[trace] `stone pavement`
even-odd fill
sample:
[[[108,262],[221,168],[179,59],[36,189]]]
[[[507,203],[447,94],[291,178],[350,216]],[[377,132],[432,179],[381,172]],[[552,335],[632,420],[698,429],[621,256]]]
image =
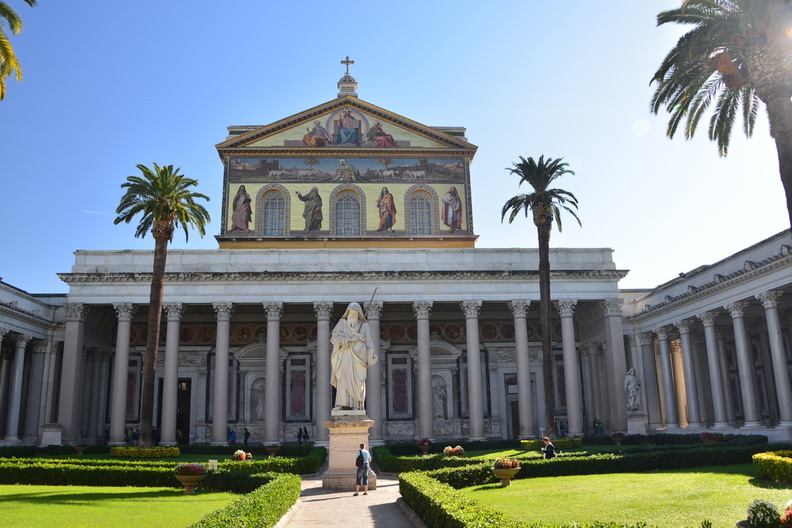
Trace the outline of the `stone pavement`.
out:
[[[321,476],[309,476],[303,478],[301,496],[294,508],[278,523],[277,528],[370,528],[427,528],[401,500],[398,485],[398,477],[392,476],[378,475],[376,490],[369,491],[367,496],[362,494],[353,497],[353,491],[337,492],[323,490]]]

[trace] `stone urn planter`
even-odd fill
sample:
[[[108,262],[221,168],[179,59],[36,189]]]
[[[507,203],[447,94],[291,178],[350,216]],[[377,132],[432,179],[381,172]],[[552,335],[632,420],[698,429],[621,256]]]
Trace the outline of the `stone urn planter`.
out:
[[[279,450],[280,446],[276,445],[267,445],[266,448],[270,456],[274,456]]]
[[[205,477],[205,475],[181,475],[177,474],[173,476],[175,476],[181,483],[185,488],[185,494],[195,494],[195,488]]]
[[[74,448],[77,454],[80,455],[84,454],[87,448],[87,446],[83,445],[75,445]]]
[[[747,520],[741,520],[736,523],[736,527],[739,528],[752,528],[750,524],[749,524]]]
[[[491,468],[491,470],[495,476],[501,479],[501,487],[506,487],[511,485],[511,481],[516,474],[520,471],[520,467],[516,468],[506,469],[501,469]]]
[[[428,453],[431,447],[430,445],[419,445],[418,447],[422,452],[423,456],[428,456]]]

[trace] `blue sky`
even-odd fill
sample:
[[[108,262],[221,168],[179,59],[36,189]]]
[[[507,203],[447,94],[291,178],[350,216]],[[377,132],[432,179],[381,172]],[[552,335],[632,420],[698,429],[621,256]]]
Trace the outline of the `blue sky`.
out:
[[[679,0],[589,2],[578,0],[557,3],[514,1],[290,2],[236,0],[220,3],[177,0],[128,2],[42,1],[33,9],[20,0],[8,0],[24,20],[23,33],[12,40],[23,68],[23,82],[8,81],[6,100],[0,101],[0,143],[2,194],[0,242],[4,248],[0,276],[6,282],[35,294],[68,292],[55,273],[70,271],[74,250],[152,249],[153,238],[134,239],[134,225],[112,225],[123,182],[138,164],[172,164],[199,181],[213,219],[204,238],[177,233],[172,248],[217,248],[223,168],[214,146],[225,139],[228,125],[264,125],[335,98],[344,56],[351,56],[361,99],[430,126],[465,126],[469,141],[480,147],[471,168],[475,232],[480,236],[477,247],[536,247],[536,232],[530,220],[520,217],[511,225],[500,222],[500,208],[508,198],[522,191],[506,169],[521,155],[563,157],[577,174],[561,177],[557,185],[579,197],[582,229],[570,216],[551,237],[551,247],[610,247],[618,268],[631,270],[621,288],[650,288],[703,264],[711,263],[789,227],[775,150],[763,115],[751,141],[735,130],[729,156],[721,159],[704,134],[691,141],[665,138],[667,117],[650,115],[651,75],[684,28],[656,27],[656,13],[679,5]]]

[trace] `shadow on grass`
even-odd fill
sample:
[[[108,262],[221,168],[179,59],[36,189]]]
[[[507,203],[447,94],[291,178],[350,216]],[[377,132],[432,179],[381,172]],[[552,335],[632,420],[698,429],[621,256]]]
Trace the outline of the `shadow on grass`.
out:
[[[65,486],[62,491],[58,490],[7,495],[1,500],[6,504],[14,503],[35,505],[40,504],[68,504],[123,500],[135,500],[150,501],[160,499],[172,499],[184,495],[183,489],[163,489],[135,492],[120,492],[116,493],[100,492],[93,493],[79,492],[70,493],[65,490],[69,489]]]

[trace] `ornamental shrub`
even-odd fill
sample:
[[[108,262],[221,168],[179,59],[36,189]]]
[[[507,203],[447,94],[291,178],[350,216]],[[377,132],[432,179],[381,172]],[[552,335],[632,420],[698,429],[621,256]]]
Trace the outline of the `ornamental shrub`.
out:
[[[792,450],[779,450],[770,452],[758,453],[752,456],[753,465],[758,474],[763,478],[771,481],[792,484]]]

